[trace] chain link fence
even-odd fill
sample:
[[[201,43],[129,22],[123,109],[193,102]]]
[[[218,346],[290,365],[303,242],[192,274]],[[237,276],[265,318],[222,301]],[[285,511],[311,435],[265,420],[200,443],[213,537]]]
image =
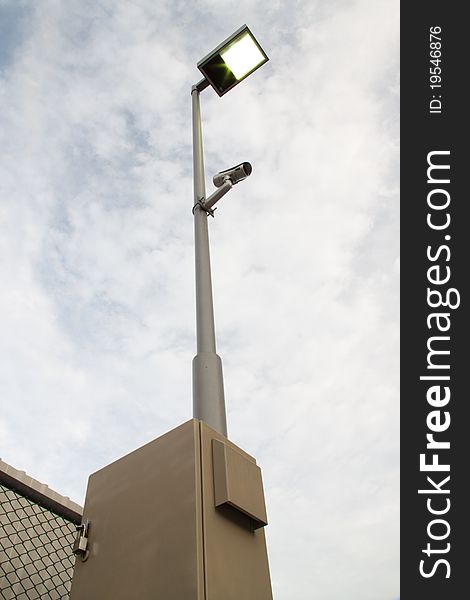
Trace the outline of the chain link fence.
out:
[[[75,523],[58,515],[0,484],[0,598],[6,600],[28,600],[42,598],[49,600],[60,600],[69,598],[73,569],[75,558],[72,552],[72,547],[76,534]]]

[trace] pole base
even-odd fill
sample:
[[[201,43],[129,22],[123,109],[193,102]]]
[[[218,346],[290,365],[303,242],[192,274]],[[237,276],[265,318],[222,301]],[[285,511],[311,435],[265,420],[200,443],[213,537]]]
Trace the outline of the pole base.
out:
[[[139,600],[272,600],[271,586],[263,525],[266,521],[260,472],[254,459],[204,423],[193,419],[91,475],[89,480],[83,518],[90,521],[88,544],[89,557],[86,562],[76,561],[70,600],[128,600],[132,598]]]
[[[216,353],[200,352],[194,358],[192,363],[193,385],[193,413],[194,417],[206,423],[212,428],[227,437],[227,429],[225,403],[223,380],[222,362],[220,357]]]

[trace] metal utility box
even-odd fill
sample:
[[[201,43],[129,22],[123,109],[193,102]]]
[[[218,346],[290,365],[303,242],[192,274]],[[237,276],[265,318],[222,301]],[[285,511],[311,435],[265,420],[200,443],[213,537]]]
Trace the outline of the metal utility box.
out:
[[[84,562],[77,558],[72,585],[71,600],[242,600],[272,600],[272,595],[263,525],[267,523],[260,469],[253,458],[201,421],[193,419],[91,475],[89,480],[83,516],[89,520],[88,559]]]

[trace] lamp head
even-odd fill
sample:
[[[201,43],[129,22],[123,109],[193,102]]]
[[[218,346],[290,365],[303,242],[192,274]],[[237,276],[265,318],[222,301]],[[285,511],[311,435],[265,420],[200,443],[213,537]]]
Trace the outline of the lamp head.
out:
[[[268,57],[247,26],[244,25],[218,46],[196,65],[219,96],[223,95],[269,60]]]

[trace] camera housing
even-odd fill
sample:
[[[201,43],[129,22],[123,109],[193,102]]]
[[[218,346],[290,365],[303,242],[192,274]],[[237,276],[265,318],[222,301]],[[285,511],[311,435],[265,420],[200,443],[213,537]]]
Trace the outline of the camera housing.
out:
[[[220,187],[228,180],[234,185],[240,181],[244,180],[251,174],[252,170],[252,165],[248,162],[243,162],[229,169],[220,172],[213,176],[213,182],[216,187]]]

